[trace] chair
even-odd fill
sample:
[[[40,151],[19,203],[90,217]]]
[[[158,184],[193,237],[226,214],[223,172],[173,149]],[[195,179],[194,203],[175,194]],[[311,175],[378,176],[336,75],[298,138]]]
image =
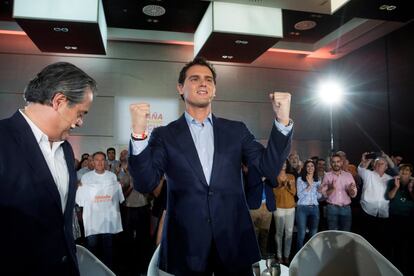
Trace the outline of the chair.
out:
[[[153,254],[149,264],[147,272],[147,276],[159,276],[159,270],[157,266],[158,261],[159,251],[160,246],[159,244]]]
[[[90,276],[94,275],[105,276],[116,276],[113,272],[94,255],[87,249],[85,247],[78,245],[76,245],[77,253],[77,257],[79,266],[80,274],[82,276]]]
[[[324,276],[333,275],[338,276],[347,275],[374,275],[399,276],[403,274],[361,236],[350,232],[332,230],[320,232],[313,236],[299,251],[294,257],[289,268],[289,276],[305,275],[314,276],[312,275]]]

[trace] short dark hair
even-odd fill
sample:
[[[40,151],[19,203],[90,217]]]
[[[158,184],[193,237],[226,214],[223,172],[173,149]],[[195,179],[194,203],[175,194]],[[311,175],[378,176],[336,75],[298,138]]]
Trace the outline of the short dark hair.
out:
[[[106,158],[106,154],[104,152],[100,151],[97,152],[95,152],[92,156],[94,160],[94,157],[97,155],[103,155],[105,160]]]
[[[342,159],[341,155],[337,153],[333,153],[335,154],[332,154],[330,159],[332,160],[333,157],[337,157],[341,159]]]
[[[216,79],[217,75],[215,70],[212,64],[202,57],[196,57],[191,61],[189,62],[181,69],[178,80],[178,83],[182,85],[184,84],[186,78],[186,74],[189,68],[195,65],[199,65],[208,67],[211,72],[212,72],[214,84],[216,84]],[[184,101],[183,95],[181,95],[181,97]]]
[[[109,149],[108,147],[106,153],[107,151],[107,155],[109,151],[114,151],[115,154],[116,152],[115,148],[111,147]]]
[[[84,153],[81,155],[81,159],[87,158],[86,159],[88,158],[90,154],[88,153]]]
[[[402,163],[404,164],[400,164],[398,167],[400,171],[401,170],[404,168],[407,168],[411,171],[409,172],[413,172],[413,165],[409,163]]]
[[[80,103],[84,100],[86,89],[89,88],[94,95],[97,89],[96,86],[96,81],[79,68],[72,64],[67,62],[57,62],[47,66],[32,79],[26,87],[24,91],[24,98],[27,103],[39,103],[45,105],[50,105],[52,100],[57,93],[61,93],[65,95],[68,100],[70,106]]]

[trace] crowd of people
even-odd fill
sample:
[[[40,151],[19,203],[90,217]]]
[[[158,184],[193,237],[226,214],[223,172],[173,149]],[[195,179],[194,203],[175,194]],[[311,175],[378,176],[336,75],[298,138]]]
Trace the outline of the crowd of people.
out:
[[[182,68],[178,78],[177,91],[185,105],[185,112],[177,120],[148,132],[149,103],[134,103],[130,104],[131,124],[130,152],[122,150],[117,161],[115,148],[84,155],[76,162],[71,146],[66,140],[71,130],[82,126],[97,90],[95,80],[73,64],[58,62],[45,67],[29,82],[24,92],[26,106],[11,117],[0,121],[0,214],[7,226],[0,228],[2,246],[0,275],[80,275],[75,241],[86,246],[111,269],[119,275],[144,275],[155,246],[159,243],[158,270],[176,275],[252,275],[252,265],[270,252],[269,241],[275,241],[277,261],[288,265],[292,254],[291,245],[294,239],[296,252],[316,232],[327,229],[353,231],[360,234],[407,275],[413,274],[408,257],[413,244],[413,215],[414,211],[412,165],[402,162],[402,156],[389,156],[384,153],[364,153],[358,166],[350,164],[344,152],[336,152],[326,160],[317,156],[302,161],[296,152],[289,155],[294,124],[290,117],[291,94],[284,92],[273,92],[268,95],[274,118],[266,148],[256,140],[244,123],[217,117],[212,112],[212,102],[216,94],[216,72],[213,66],[203,58],[196,57]],[[275,226],[275,236],[268,235],[272,221]]]
[[[263,182],[262,204],[258,206],[253,204],[249,205],[251,217],[254,224],[261,253],[264,256],[274,253],[279,263],[288,265],[293,255],[303,246],[304,242],[319,231],[328,230],[352,231],[361,235],[403,272],[409,272],[409,251],[413,243],[412,237],[414,213],[413,168],[411,164],[402,163],[402,157],[398,155],[390,157],[383,152],[379,154],[365,153],[361,155],[361,163],[357,166],[350,164],[343,151],[338,151],[325,160],[315,156],[302,162],[297,153],[291,153],[282,168],[276,180],[277,186],[273,189],[264,183],[269,180],[243,165],[242,170],[246,187],[248,181]],[[75,234],[77,242],[86,246],[111,268],[123,275],[145,274],[150,259],[155,248],[160,243],[163,217],[166,208],[165,179],[161,180],[159,185],[152,193],[142,194],[134,189],[133,182],[128,170],[128,150],[122,150],[119,156],[119,160],[115,160],[115,148],[108,148],[107,153],[97,152],[92,155],[85,153],[77,164],[79,186],[76,197],[78,222],[81,226]],[[116,256],[113,263],[114,251]]]
[[[413,245],[414,215],[413,166],[408,163],[402,163],[402,157],[396,153],[390,157],[383,152],[362,154],[360,164],[356,166],[350,163],[344,151],[337,151],[326,159],[315,156],[302,162],[297,153],[291,153],[277,179],[278,185],[273,191],[274,196],[269,197],[267,193],[263,192],[263,202],[260,208],[251,212],[262,255],[274,253],[280,263],[288,265],[291,257],[303,246],[304,242],[319,231],[330,230],[352,231],[364,237],[382,254],[407,276],[413,271],[410,265],[410,251]],[[274,219],[274,230],[270,228],[269,216],[273,212]],[[275,209],[267,208],[269,201],[275,201]],[[274,238],[274,246],[266,240]],[[245,177],[247,181],[256,181],[250,177]],[[294,245],[291,251],[292,240],[296,241]],[[259,216],[255,213],[259,211],[263,213]],[[266,179],[256,180],[265,183]]]
[[[77,243],[85,246],[104,263],[119,275],[145,275],[153,251],[158,243],[157,239],[158,225],[162,216],[162,212],[165,208],[165,196],[161,195],[165,181],[161,181],[159,186],[152,194],[142,194],[134,189],[128,167],[128,150],[120,151],[119,159],[116,159],[116,148],[107,148],[106,153],[99,151],[92,154],[86,153],[82,154],[81,161],[76,161],[77,167],[78,188],[76,195],[76,210],[74,224],[74,233]]]

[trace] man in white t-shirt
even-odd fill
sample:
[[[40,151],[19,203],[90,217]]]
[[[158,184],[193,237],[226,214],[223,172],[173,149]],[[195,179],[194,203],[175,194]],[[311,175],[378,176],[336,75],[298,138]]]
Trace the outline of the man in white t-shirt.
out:
[[[388,251],[386,229],[389,213],[389,200],[386,199],[385,194],[387,186],[387,183],[392,177],[385,173],[388,165],[387,161],[384,157],[380,156],[375,159],[373,166],[373,170],[368,169],[369,164],[374,160],[369,157],[368,153],[364,153],[362,156],[360,165],[358,167],[358,173],[363,181],[363,185],[360,203],[362,208],[365,224],[363,236],[378,250],[384,255],[387,255]]]
[[[102,152],[97,152],[93,154],[95,170],[84,174],[81,179],[81,186],[78,188],[76,196],[76,203],[83,208],[83,219],[87,248],[96,255],[110,268],[112,267],[112,243],[113,235],[122,231],[122,225],[121,221],[120,208],[119,204],[124,201],[121,185],[119,183],[115,174],[105,170],[105,165],[106,155]]]

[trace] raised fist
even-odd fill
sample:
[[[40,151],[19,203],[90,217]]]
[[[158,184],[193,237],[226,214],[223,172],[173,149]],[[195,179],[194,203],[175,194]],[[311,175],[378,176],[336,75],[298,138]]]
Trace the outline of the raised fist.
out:
[[[290,117],[291,95],[290,93],[282,92],[274,92],[269,94],[269,97],[271,100],[274,112],[275,112],[276,120],[286,126],[289,124]]]
[[[135,104],[131,104],[129,108],[130,110],[131,120],[131,124],[132,132],[136,134],[141,134],[147,131],[147,125],[150,112],[150,104],[146,103],[137,103]]]

